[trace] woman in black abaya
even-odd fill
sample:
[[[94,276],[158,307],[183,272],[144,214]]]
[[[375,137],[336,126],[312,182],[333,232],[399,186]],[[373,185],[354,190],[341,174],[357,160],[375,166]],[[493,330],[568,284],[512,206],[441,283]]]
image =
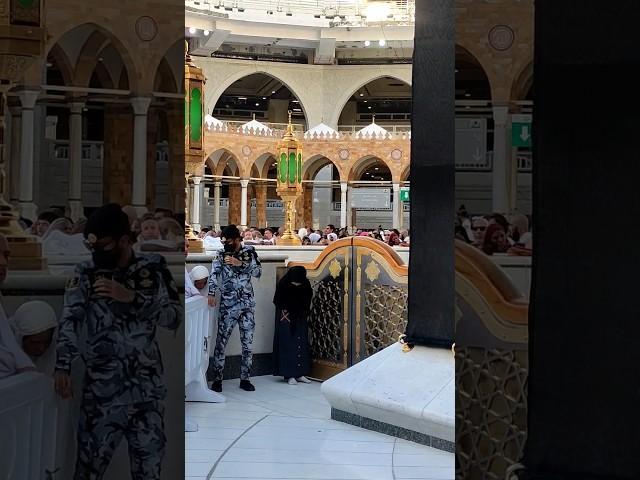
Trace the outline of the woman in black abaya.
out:
[[[311,362],[308,335],[307,315],[310,309],[312,297],[312,289],[303,266],[295,266],[290,269],[278,283],[274,299],[276,311],[273,353],[274,357],[274,376],[282,376],[291,385],[295,385],[299,382],[311,383],[305,376],[309,374]]]

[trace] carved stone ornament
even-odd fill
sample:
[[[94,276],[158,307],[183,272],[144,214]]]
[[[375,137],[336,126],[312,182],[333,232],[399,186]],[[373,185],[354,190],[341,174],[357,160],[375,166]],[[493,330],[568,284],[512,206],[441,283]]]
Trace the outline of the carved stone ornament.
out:
[[[391,158],[396,161],[397,161],[401,160],[402,156],[402,151],[398,149],[394,149],[391,153]]]
[[[515,38],[515,34],[512,28],[506,25],[498,25],[493,27],[490,31],[488,36],[489,44],[496,50],[501,51],[505,51],[509,49],[513,45]]]
[[[148,16],[142,16],[137,19],[135,26],[136,33],[139,38],[144,41],[151,41],[157,36],[158,30],[157,23],[152,17]]]
[[[251,149],[248,145],[244,145],[242,148],[242,154],[247,157],[251,154],[252,150]]]
[[[349,157],[350,154],[348,150],[346,149],[341,149],[339,152],[339,156],[341,160],[346,161]]]

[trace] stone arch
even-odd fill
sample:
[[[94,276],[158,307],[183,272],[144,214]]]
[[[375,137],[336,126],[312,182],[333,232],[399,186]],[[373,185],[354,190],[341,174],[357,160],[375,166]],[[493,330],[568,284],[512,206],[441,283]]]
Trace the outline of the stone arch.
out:
[[[530,88],[532,88],[534,79],[533,74],[533,62],[531,59],[514,79],[511,89],[511,100],[521,100],[525,99]]]
[[[226,169],[232,172],[232,176],[240,176],[240,163],[237,156],[233,152],[233,150],[222,147],[223,148],[218,148],[210,153],[206,156],[205,165],[207,165],[213,173],[214,176],[223,176]],[[218,156],[217,160],[213,159]]]
[[[341,181],[346,181],[346,177],[343,170],[340,166],[338,162],[335,161],[328,156],[321,154],[316,154],[306,159],[303,164],[302,170],[303,180],[313,180],[319,171],[327,165],[333,165],[339,173]]]
[[[386,167],[389,171],[393,180],[394,176],[393,174],[394,170],[393,166],[380,157],[373,155],[366,155],[357,160],[351,167],[349,173],[348,177],[349,181],[356,181],[360,179],[359,177],[364,173],[366,169],[376,164],[380,164]]]
[[[410,164],[406,165],[401,173],[400,178],[400,182],[404,182],[409,181],[410,173]]]
[[[183,81],[184,43],[184,39],[180,39],[169,48],[163,57],[161,57],[156,66],[155,70],[153,90],[158,92],[179,93],[184,90]]]
[[[64,86],[69,86],[73,84],[73,79],[75,74],[74,69],[68,56],[64,50],[59,44],[55,44],[50,50],[47,57],[51,64],[51,68],[56,68],[61,74]],[[48,76],[46,73],[45,83],[50,84]],[[46,68],[49,68],[48,64]]]
[[[346,85],[341,88],[342,93],[334,103],[335,108],[327,120],[326,124],[332,127],[337,127],[342,112],[350,98],[359,90],[370,83],[376,80],[387,77],[400,81],[410,86],[412,85],[411,73],[409,69],[409,75],[403,75],[398,72],[384,72],[377,69],[374,70],[362,69],[361,74],[350,85]]]
[[[261,68],[257,67],[250,70],[244,69],[231,74],[216,85],[213,90],[206,89],[206,113],[210,113],[214,108],[220,98],[228,88],[229,88],[237,81],[248,76],[256,74],[262,74],[270,77],[282,83],[292,94],[299,102],[300,107],[305,117],[306,128],[309,128],[309,114],[307,105],[312,103],[306,92],[306,90],[303,84],[298,85],[294,75],[290,78],[280,72],[277,74],[269,71],[268,68]],[[304,91],[303,95],[299,94]],[[211,85],[208,81],[207,85]]]
[[[117,53],[127,75],[130,90],[136,91],[138,87],[139,70],[137,67],[133,57],[120,39],[108,29],[102,26],[92,22],[87,23],[75,24],[70,28],[60,33],[52,39],[47,54],[53,50],[58,45],[64,49],[62,44],[65,40],[65,38],[71,35],[80,28],[89,28],[93,30],[85,40],[83,45],[80,50],[74,71],[73,85],[85,87],[88,86],[100,53],[111,45]]]
[[[471,64],[479,68],[483,73],[488,85],[488,98],[481,100],[492,100],[493,97],[494,87],[491,80],[491,70],[485,67],[479,55],[469,48],[460,44],[456,44],[455,51],[456,68],[459,62]]]

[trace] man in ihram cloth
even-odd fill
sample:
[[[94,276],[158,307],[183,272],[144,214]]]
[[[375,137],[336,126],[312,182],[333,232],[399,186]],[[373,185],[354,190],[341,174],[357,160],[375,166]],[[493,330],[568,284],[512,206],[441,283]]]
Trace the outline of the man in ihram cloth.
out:
[[[88,220],[84,233],[93,259],[79,264],[66,289],[58,340],[55,380],[56,391],[65,399],[72,395],[70,371],[72,361],[82,353],[86,369],[82,392],[80,423],[78,430],[78,451],[74,479],[79,480],[101,480],[122,438],[127,439],[132,480],[160,480],[166,440],[164,429],[164,403],[166,388],[163,381],[163,366],[156,334],[158,326],[177,331],[183,316],[183,309],[175,283],[163,256],[134,254],[128,218],[117,203],[100,207]]]
[[[224,248],[213,262],[209,284],[209,306],[215,306],[217,302],[216,295],[220,292],[220,304],[218,320],[218,330],[213,359],[214,371],[214,381],[211,389],[217,392],[221,392],[224,366],[226,345],[237,323],[239,327],[242,350],[240,388],[246,391],[254,391],[255,387],[249,382],[252,360],[252,346],[255,327],[255,303],[252,278],[261,278],[262,268],[254,247],[242,244],[240,230],[234,225],[226,226],[222,233],[222,240]]]

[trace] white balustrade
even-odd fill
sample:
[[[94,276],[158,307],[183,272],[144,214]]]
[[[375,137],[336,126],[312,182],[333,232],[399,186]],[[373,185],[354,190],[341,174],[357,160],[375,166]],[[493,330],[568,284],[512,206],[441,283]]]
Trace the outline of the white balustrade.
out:
[[[216,403],[225,402],[225,397],[209,389],[206,380],[206,374],[209,364],[209,346],[213,338],[210,316],[210,310],[206,297],[197,295],[185,299],[185,389],[186,401]]]
[[[0,385],[0,479],[48,480],[55,471],[57,419],[57,405],[52,380],[41,373],[28,372],[1,379]]]

